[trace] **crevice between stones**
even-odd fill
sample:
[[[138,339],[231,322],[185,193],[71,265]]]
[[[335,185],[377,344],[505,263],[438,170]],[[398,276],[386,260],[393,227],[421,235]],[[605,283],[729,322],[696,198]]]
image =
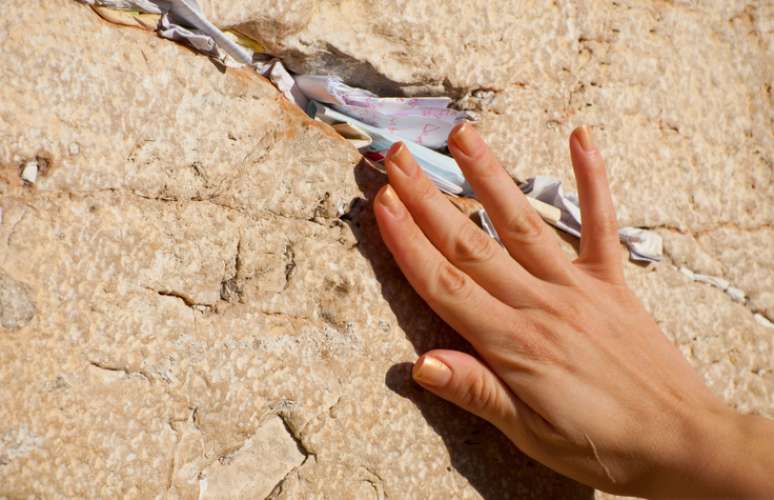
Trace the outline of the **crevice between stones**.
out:
[[[131,370],[127,368],[123,367],[111,366],[104,363],[91,360],[87,360],[88,364],[98,369],[113,372],[123,373],[128,377],[132,375],[138,375],[142,377],[147,382],[152,384],[152,378],[149,373],[143,370]]]
[[[303,461],[298,465],[286,473],[277,483],[266,498],[265,500],[275,499],[282,492],[284,484],[288,479],[290,477],[307,464],[308,460],[316,460],[316,454],[310,451],[303,443],[300,433],[296,432],[287,417],[287,416],[281,413],[277,413],[285,429],[289,435],[294,441],[298,450],[304,457]]]

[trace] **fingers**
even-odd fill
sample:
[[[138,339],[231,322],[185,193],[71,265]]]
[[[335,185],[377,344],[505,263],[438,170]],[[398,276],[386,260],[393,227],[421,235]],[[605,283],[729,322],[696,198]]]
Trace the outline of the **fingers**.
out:
[[[603,158],[598,149],[594,146],[588,129],[584,126],[577,129],[570,135],[570,148],[573,167],[577,183],[582,219],[582,229],[580,254],[577,263],[602,279],[614,282],[623,282],[623,273],[620,255],[621,250],[615,212],[610,191]]]
[[[490,369],[477,359],[465,353],[449,350],[433,350],[420,357],[413,367],[412,374],[416,382],[440,397],[490,422],[499,427],[521,425],[514,395],[507,387]]]
[[[399,143],[390,150],[385,161],[390,184],[408,209],[415,222],[436,248],[454,265],[464,272],[495,297],[512,306],[524,305],[528,294],[535,292],[541,283],[527,272],[495,241],[452,205],[429,180],[406,147]]]
[[[535,276],[550,281],[561,283],[572,282],[573,268],[558,244],[555,236],[530,205],[515,183],[499,163],[473,126],[469,124],[462,124],[452,131],[449,138],[449,149],[453,155],[476,194],[477,199],[484,205],[506,249],[523,267]]]
[[[471,278],[453,265],[434,247],[416,224],[410,214],[393,189],[389,185],[382,188],[375,199],[374,210],[382,237],[405,276],[416,291],[439,316],[466,338],[477,348],[503,343],[503,338],[512,335],[512,331],[526,332],[525,325],[515,325],[516,312],[508,306],[494,298]]]

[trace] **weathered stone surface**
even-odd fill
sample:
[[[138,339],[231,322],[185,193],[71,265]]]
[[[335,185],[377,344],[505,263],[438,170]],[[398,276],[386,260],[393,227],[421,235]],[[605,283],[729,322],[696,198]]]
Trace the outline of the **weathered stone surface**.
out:
[[[211,465],[200,474],[200,498],[211,499],[242,499],[251,498],[262,499],[267,497],[276,485],[292,470],[303,463],[306,457],[292,436],[286,430],[280,417],[273,417],[256,432],[239,450]]]
[[[246,70],[224,69],[182,47],[140,30],[112,26],[75,1],[9,1],[0,20],[0,42],[6,58],[0,68],[0,263],[2,305],[20,282],[35,313],[9,329],[4,306],[0,351],[0,496],[221,498],[235,493],[228,482],[249,476],[257,494],[281,498],[546,498],[590,498],[592,492],[524,458],[491,427],[420,390],[409,379],[408,363],[429,347],[465,345],[410,290],[380,241],[367,200],[385,179],[358,164],[359,157],[346,143],[287,104],[268,83]],[[720,396],[739,409],[774,416],[773,334],[753,321],[753,310],[772,317],[772,178],[770,5],[719,2],[702,7],[656,2],[645,7],[564,1],[543,11],[521,2],[471,2],[459,10],[433,2],[246,2],[231,0],[205,5],[216,22],[256,34],[297,68],[332,68],[377,90],[413,93],[447,91],[481,114],[481,127],[516,175],[550,173],[571,182],[565,142],[572,125],[591,122],[606,154],[622,223],[656,227],[666,236],[667,261],[648,268],[627,264],[627,277],[663,327]],[[751,298],[739,305],[718,289],[688,280],[677,267],[725,277]],[[21,166],[33,158],[43,165],[34,184],[20,180]]]
[[[357,83],[396,94],[441,93],[461,98],[460,104],[480,113],[482,131],[512,172],[523,178],[548,173],[575,185],[568,164],[566,141],[570,130],[580,124],[590,124],[606,156],[621,224],[654,227],[668,238],[667,250],[676,263],[726,277],[748,293],[752,308],[774,318],[772,259],[774,210],[774,137],[771,120],[774,67],[774,6],[769,2],[644,2],[629,4],[597,1],[559,2],[543,8],[518,0],[464,2],[459,4],[389,0],[362,2],[311,1],[295,3],[304,14],[258,1],[244,7],[242,0],[206,2],[213,19],[257,37],[300,72],[336,72]],[[683,235],[692,241],[691,245],[669,245],[669,240]],[[739,257],[731,247],[752,256],[754,264]]]
[[[25,285],[16,281],[0,269],[0,327],[9,330],[16,330],[22,327],[30,321],[34,316],[35,312],[35,308],[28,289]]]

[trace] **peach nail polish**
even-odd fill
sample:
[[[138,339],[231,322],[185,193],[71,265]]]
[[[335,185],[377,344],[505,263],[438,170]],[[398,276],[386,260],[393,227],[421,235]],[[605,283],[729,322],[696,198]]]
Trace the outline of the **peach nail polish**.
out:
[[[401,142],[393,144],[388,154],[388,159],[400,169],[405,175],[410,176],[414,174],[416,166],[407,147]]]
[[[435,387],[439,387],[448,383],[452,375],[450,368],[438,359],[424,354],[415,364],[413,370],[413,376],[416,381],[422,384]]]
[[[480,136],[473,126],[467,123],[465,123],[455,128],[451,135],[451,139],[456,146],[465,154],[469,156],[475,156],[478,151],[480,151],[484,144]]]
[[[379,202],[384,206],[393,217],[398,217],[403,214],[404,208],[402,204],[394,190],[391,186],[387,185],[379,198]]]

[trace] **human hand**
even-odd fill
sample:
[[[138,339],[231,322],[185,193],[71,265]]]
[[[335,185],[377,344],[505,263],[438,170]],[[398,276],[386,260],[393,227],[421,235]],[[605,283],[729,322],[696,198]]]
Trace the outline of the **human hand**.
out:
[[[766,466],[750,463],[745,471],[734,465],[734,457],[745,463],[744,446],[755,446],[756,432],[772,428],[765,420],[736,415],[712,394],[625,284],[616,219],[603,161],[586,128],[579,128],[570,136],[570,152],[578,186],[583,222],[579,257],[572,262],[560,248],[557,236],[539,217],[472,126],[464,123],[451,132],[448,147],[495,225],[504,246],[498,245],[448,201],[423,173],[405,146],[396,143],[385,160],[389,182],[377,195],[374,208],[382,237],[409,282],[436,313],[468,340],[481,357],[439,348],[423,355],[414,366],[413,377],[428,390],[493,423],[525,453],[557,471],[599,489],[631,496],[760,494],[766,489]],[[772,458],[770,447],[757,455]]]

